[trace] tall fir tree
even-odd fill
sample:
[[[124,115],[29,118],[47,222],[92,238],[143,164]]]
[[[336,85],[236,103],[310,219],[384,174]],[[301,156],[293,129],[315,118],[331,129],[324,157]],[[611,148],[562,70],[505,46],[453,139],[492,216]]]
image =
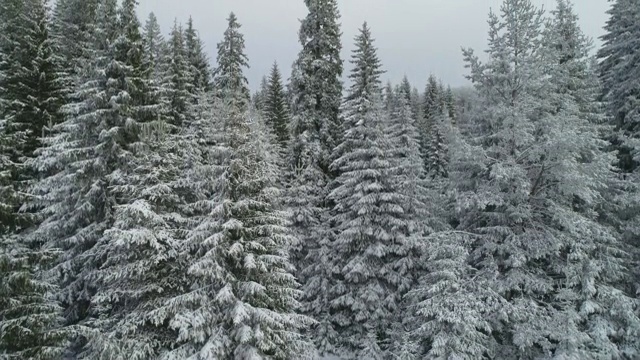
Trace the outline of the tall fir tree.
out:
[[[636,0],[615,0],[608,12],[609,18],[605,27],[606,34],[602,36],[603,46],[597,53],[600,60],[600,76],[602,83],[604,100],[608,103],[608,113],[617,131],[613,136],[613,144],[619,152],[619,162],[618,166],[623,172],[632,173],[638,168],[640,152],[640,87],[637,80],[640,76],[640,53],[638,49],[640,30],[638,23],[640,19],[640,3]]]
[[[197,31],[194,27],[192,16],[190,17],[187,23],[187,27],[184,32],[184,36],[186,53],[186,58],[189,65],[189,70],[191,78],[191,92],[194,98],[197,99],[196,95],[202,92],[207,92],[211,91],[211,75],[209,67],[209,62],[205,52],[203,43],[199,36]]]
[[[631,0],[613,2],[608,12],[609,18],[605,27],[606,34],[602,36],[603,46],[598,52],[599,64],[599,73],[602,84],[602,98],[606,105],[608,117],[614,129],[608,135],[614,149],[618,151],[617,170],[619,174],[617,183],[611,186],[612,194],[607,212],[612,223],[619,229],[627,243],[634,259],[632,264],[633,270],[630,274],[629,282],[637,297],[640,297],[640,246],[640,180],[640,87],[637,82],[640,77],[640,53],[637,49],[640,17],[639,2]]]
[[[583,34],[578,24],[579,20],[569,0],[558,0],[545,34],[544,43],[550,48],[552,69],[551,83],[554,95],[551,100],[551,113],[564,120],[577,134],[573,137],[582,140],[576,144],[574,161],[580,164],[577,171],[579,178],[586,178],[595,184],[590,190],[599,191],[593,201],[589,195],[581,194],[572,201],[573,211],[592,222],[602,223],[601,209],[610,201],[611,183],[618,182],[612,171],[613,154],[601,152],[607,145],[599,139],[612,129],[604,124],[605,117],[601,104],[597,100],[601,88],[596,73],[595,63],[591,57],[592,41]],[[637,315],[632,310],[638,306],[638,302],[625,293],[626,267],[629,260],[623,252],[623,238],[609,227],[604,227],[609,241],[579,237],[570,242],[572,255],[564,266],[564,272],[569,275],[565,287],[578,293],[576,308],[584,308],[586,304],[599,304],[596,310],[590,313],[582,311],[576,313],[575,308],[564,309],[565,315],[580,325],[578,329],[590,338],[579,348],[571,335],[558,345],[557,353],[569,356],[575,354],[583,357],[593,354],[613,354],[617,357],[636,357],[638,351],[636,338],[630,334],[639,332]],[[612,328],[624,328],[627,334],[604,336],[593,329],[603,324]],[[606,311],[613,306],[626,310],[618,312]],[[585,285],[585,281],[595,284],[597,291]],[[593,273],[593,268],[606,269]],[[593,179],[600,180],[597,184]]]
[[[403,195],[405,200],[403,207],[404,216],[407,223],[405,233],[409,241],[406,245],[402,268],[407,274],[411,274],[413,286],[424,272],[426,263],[421,261],[426,237],[432,233],[433,229],[442,229],[441,225],[433,215],[434,211],[442,211],[442,209],[435,209],[434,205],[438,204],[436,195],[427,182],[423,163],[420,151],[420,140],[416,116],[411,105],[412,88],[406,77],[401,84],[394,89],[394,102],[388,116],[389,120],[385,130],[389,137],[390,147],[387,153],[392,166],[390,174],[393,183],[392,187]],[[413,304],[413,297],[405,296],[409,288],[399,289],[398,311],[392,322],[390,334],[390,352],[402,358],[409,358],[416,351],[412,349],[413,343],[409,341],[410,329],[415,329],[418,325],[412,312]]]
[[[299,41],[302,47],[294,63],[288,89],[292,115],[290,132],[291,136],[287,160],[289,183],[286,200],[291,214],[292,227],[298,241],[291,248],[292,260],[297,269],[296,275],[303,285],[302,311],[318,321],[318,325],[312,332],[316,346],[321,354],[334,353],[337,334],[331,321],[328,300],[328,292],[331,286],[332,268],[329,257],[331,241],[329,210],[331,206],[327,199],[327,186],[334,175],[330,168],[332,151],[341,141],[343,131],[339,114],[342,94],[342,84],[343,62],[340,55],[342,47],[337,0],[304,0],[309,14],[300,22]]]
[[[340,17],[336,0],[304,0],[309,12],[301,22],[299,37],[302,48],[294,64],[291,78],[290,89],[293,98],[292,103],[293,120],[296,124],[293,129],[293,138],[308,132],[311,141],[319,142],[321,153],[317,155],[319,165],[328,176],[332,150],[341,142],[342,134],[342,128],[339,114],[342,92],[342,85],[341,78],[343,70],[343,63],[340,57],[342,46],[340,40],[341,33],[339,21]],[[295,164],[298,160],[299,155],[307,150],[293,148],[291,164]]]
[[[172,193],[170,186],[173,177],[177,173],[175,151],[165,137],[170,133],[163,119],[158,120],[157,97],[148,96],[153,82],[148,76],[148,65],[143,56],[144,44],[136,12],[137,0],[125,0],[118,10],[116,37],[109,49],[110,59],[106,74],[119,82],[106,87],[116,101],[108,110],[121,149],[117,165],[107,177],[109,193],[113,198],[109,216],[109,225],[89,254],[99,260],[99,267],[90,276],[98,290],[90,301],[96,318],[88,323],[97,331],[87,344],[83,356],[96,359],[155,358],[164,350],[172,347],[177,336],[161,325],[168,316],[159,320],[156,314],[161,311],[165,298],[177,292],[182,283],[178,281],[183,274],[177,266],[176,223],[177,196]]]
[[[192,103],[193,97],[190,92],[191,82],[188,62],[186,57],[183,31],[176,19],[171,33],[168,46],[168,55],[166,56],[163,71],[164,77],[161,83],[160,89],[162,108],[162,113],[168,117],[168,122],[177,129],[181,127],[189,114],[189,105]]]
[[[103,260],[95,247],[113,222],[112,211],[118,200],[109,188],[118,179],[121,169],[131,158],[125,144],[131,137],[132,127],[130,101],[136,90],[128,87],[136,83],[131,77],[133,69],[118,59],[115,55],[126,56],[138,54],[134,51],[126,51],[119,37],[125,29],[118,30],[117,0],[102,0],[97,10],[98,18],[91,49],[94,55],[91,66],[82,70],[86,80],[71,97],[77,101],[64,106],[65,120],[54,127],[54,135],[47,140],[34,164],[46,176],[33,188],[34,198],[33,205],[41,210],[42,224],[28,236],[33,241],[45,243],[47,247],[63,249],[63,256],[55,267],[61,288],[57,294],[65,309],[65,315],[68,324],[90,324],[92,315],[91,301],[97,289],[94,275]],[[72,351],[76,351],[92,333],[85,331],[76,339]]]
[[[269,80],[267,76],[263,76],[260,82],[260,86],[258,90],[253,94],[252,101],[253,105],[256,109],[260,111],[264,111],[264,106],[269,84]]]
[[[310,319],[295,314],[297,286],[287,254],[290,238],[286,225],[286,216],[279,208],[277,198],[278,192],[274,185],[278,173],[267,143],[266,128],[259,117],[251,117],[249,112],[246,82],[243,72],[247,60],[243,44],[234,41],[241,38],[235,16],[231,15],[225,38],[218,47],[220,51],[218,61],[221,65],[216,71],[216,89],[220,105],[217,112],[223,128],[222,137],[212,155],[219,159],[216,183],[218,190],[201,204],[211,211],[201,223],[189,232],[185,249],[193,256],[188,272],[191,284],[189,292],[174,299],[183,307],[172,323],[188,345],[178,350],[203,359],[233,358],[270,359],[304,358],[309,346],[300,334],[300,329],[310,324]]]
[[[446,176],[447,162],[447,154],[445,140],[445,130],[447,123],[444,116],[443,95],[439,84],[435,76],[431,75],[428,80],[425,90],[423,108],[423,116],[422,121],[419,127],[421,135],[422,153],[426,171],[432,178],[440,178]]]
[[[331,316],[339,334],[338,347],[347,358],[360,359],[382,359],[388,356],[388,342],[393,323],[399,313],[401,297],[413,284],[409,257],[416,245],[413,219],[404,211],[409,198],[395,187],[393,171],[395,163],[389,152],[391,148],[390,139],[385,133],[385,122],[380,81],[379,77],[383,73],[369,29],[365,22],[356,38],[351,62],[354,67],[350,75],[352,83],[344,102],[345,133],[344,140],[335,150],[335,159],[332,168],[338,175],[329,198],[335,202],[334,217],[336,240],[331,245],[329,255],[334,274],[334,282],[329,290]]]
[[[455,232],[444,233],[431,252],[447,255],[433,264],[439,266],[423,286],[425,297],[418,311],[426,322],[422,329],[422,353],[427,357],[496,358],[582,357],[599,356],[618,358],[634,347],[632,338],[617,331],[624,328],[635,334],[637,319],[633,313],[633,302],[614,286],[623,274],[619,243],[611,229],[599,223],[595,210],[600,206],[610,171],[611,154],[602,152],[600,133],[587,116],[581,114],[571,93],[564,91],[567,85],[576,83],[576,77],[563,75],[568,68],[559,65],[562,53],[548,50],[547,44],[555,43],[543,37],[542,12],[526,0],[504,0],[500,15],[490,14],[489,61],[482,64],[470,49],[464,52],[471,72],[470,78],[481,96],[484,122],[469,143],[461,142],[454,147],[451,177],[458,226]],[[447,303],[443,301],[452,290],[458,292],[457,301]],[[449,272],[444,271],[442,260],[453,261]],[[623,310],[613,313],[608,311],[612,306]],[[612,329],[605,335],[597,329]],[[457,242],[468,246],[452,247]]]
[[[162,84],[167,61],[166,58],[169,54],[168,49],[168,45],[165,40],[156,16],[152,11],[149,15],[145,23],[143,34],[143,43],[144,47],[143,54],[143,61],[145,69],[148,71],[147,78],[153,82],[154,86],[158,87]]]
[[[273,132],[280,147],[284,150],[288,147],[289,137],[289,132],[290,114],[285,95],[280,72],[276,63],[274,63],[269,78],[264,101],[264,107],[263,111],[265,120],[271,131]]]
[[[25,195],[42,174],[33,165],[33,160],[42,144],[42,140],[60,120],[60,108],[64,101],[54,43],[49,32],[49,17],[47,1],[39,0],[22,1],[2,0],[0,6],[0,101],[0,202],[0,356],[9,359],[56,359],[62,357],[72,332],[71,328],[63,329],[62,307],[51,295],[56,290],[55,281],[48,275],[48,271],[59,255],[57,249],[45,248],[41,242],[29,241],[25,235],[37,222],[33,208],[21,206],[29,199]]]
[[[234,13],[231,13],[227,19],[228,26],[224,34],[223,40],[218,45],[217,66],[214,70],[213,75],[213,84],[216,95],[221,99],[229,99],[232,93],[234,97],[238,94],[242,94],[242,98],[237,98],[238,101],[242,101],[241,110],[247,110],[250,102],[250,92],[248,86],[248,82],[243,72],[243,68],[248,66],[248,59],[244,52],[245,43],[243,34],[239,31],[241,26],[238,22]]]
[[[69,98],[74,94],[76,87],[83,83],[85,79],[85,69],[88,68],[94,54],[91,52],[94,33],[96,27],[98,0],[56,0],[51,23],[51,32],[61,59],[60,68],[62,73],[61,80],[67,101],[76,101],[76,99]]]

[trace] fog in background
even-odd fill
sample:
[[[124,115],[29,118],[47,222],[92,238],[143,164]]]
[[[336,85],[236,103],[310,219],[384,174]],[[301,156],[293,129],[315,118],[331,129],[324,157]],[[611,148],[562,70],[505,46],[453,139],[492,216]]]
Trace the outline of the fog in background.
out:
[[[472,47],[479,53],[486,47],[488,26],[487,21],[490,8],[498,11],[502,0],[339,0],[343,37],[343,59],[348,61],[354,37],[365,20],[369,23],[386,73],[382,79],[397,82],[406,74],[414,86],[422,90],[428,76],[431,72],[453,87],[468,85],[460,47]],[[274,61],[278,62],[285,78],[289,77],[291,66],[300,48],[298,40],[299,20],[305,16],[307,11],[303,0],[139,0],[139,15],[144,23],[150,11],[155,13],[167,37],[175,19],[184,24],[192,16],[213,66],[215,62],[216,44],[220,41],[227,24],[225,19],[232,10],[241,22],[251,68],[246,73],[252,89],[256,89],[262,77],[267,74]],[[594,38],[596,47],[600,44],[598,38],[607,19],[608,2],[604,0],[574,0],[582,29],[588,36]],[[555,7],[555,0],[533,0],[538,5],[542,5],[548,12]],[[345,61],[345,75],[350,70],[350,64]]]

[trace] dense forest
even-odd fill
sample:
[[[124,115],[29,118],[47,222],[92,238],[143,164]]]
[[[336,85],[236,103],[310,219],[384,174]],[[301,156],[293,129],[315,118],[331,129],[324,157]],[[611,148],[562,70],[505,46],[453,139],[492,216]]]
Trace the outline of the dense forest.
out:
[[[218,44],[216,61],[210,61],[193,21],[175,22],[170,33],[164,35],[154,14],[141,22],[133,0],[0,0],[0,359],[182,360],[287,360],[324,358],[388,360],[543,359],[640,359],[640,0],[612,0],[601,49],[582,33],[571,1],[558,0],[555,9],[544,11],[529,0],[504,0],[500,9],[489,13],[487,49],[462,51],[472,89],[451,89],[433,74],[422,92],[406,77],[400,84],[382,83],[384,67],[377,55],[374,29],[362,24],[350,59],[341,59],[341,26],[337,0],[304,0],[309,12],[299,25],[299,55],[287,73],[276,63],[253,95],[243,71],[249,66],[240,21],[232,12]]]

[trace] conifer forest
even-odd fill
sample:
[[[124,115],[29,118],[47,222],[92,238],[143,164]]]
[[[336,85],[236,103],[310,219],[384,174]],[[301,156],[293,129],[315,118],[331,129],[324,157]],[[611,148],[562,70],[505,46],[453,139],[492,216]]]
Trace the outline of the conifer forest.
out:
[[[554,8],[543,9],[530,0],[505,0],[487,15],[488,31],[485,49],[462,48],[469,88],[450,87],[433,74],[424,89],[417,89],[408,77],[396,84],[382,82],[385,66],[377,55],[376,29],[362,23],[349,58],[344,58],[339,0],[303,0],[308,12],[300,19],[298,53],[294,64],[277,64],[252,91],[245,73],[251,62],[246,53],[242,22],[234,13],[216,20],[228,24],[215,49],[207,49],[193,20],[177,19],[169,34],[162,31],[157,16],[137,14],[137,0],[0,0],[0,360],[275,360],[334,359],[357,360],[627,360],[640,359],[640,0],[611,0],[600,47],[582,31],[572,1],[557,0]]]

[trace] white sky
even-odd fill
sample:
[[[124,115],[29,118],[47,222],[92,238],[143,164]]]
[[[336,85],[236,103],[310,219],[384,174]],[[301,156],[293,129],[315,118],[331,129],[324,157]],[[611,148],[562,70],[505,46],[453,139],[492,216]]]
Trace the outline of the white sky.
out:
[[[498,10],[502,0],[339,0],[343,37],[343,59],[348,60],[354,37],[358,29],[365,20],[369,23],[385,70],[384,80],[399,81],[405,73],[413,84],[422,90],[429,74],[433,73],[453,86],[467,85],[460,47],[470,47],[479,52],[485,48],[487,36],[487,16],[490,8]],[[140,0],[139,15],[143,20],[153,10],[167,35],[175,17],[184,24],[191,14],[213,64],[215,57],[215,47],[226,27],[226,18],[231,11],[235,12],[242,26],[251,67],[246,74],[253,89],[257,87],[262,76],[267,74],[274,60],[278,62],[286,79],[290,73],[291,65],[299,50],[298,36],[299,20],[305,16],[306,10],[303,0]],[[598,37],[602,35],[610,2],[604,0],[573,0],[584,32],[599,44]],[[548,11],[555,7],[555,0],[534,0],[535,4],[542,5]],[[350,70],[350,64],[345,61],[345,74]]]

